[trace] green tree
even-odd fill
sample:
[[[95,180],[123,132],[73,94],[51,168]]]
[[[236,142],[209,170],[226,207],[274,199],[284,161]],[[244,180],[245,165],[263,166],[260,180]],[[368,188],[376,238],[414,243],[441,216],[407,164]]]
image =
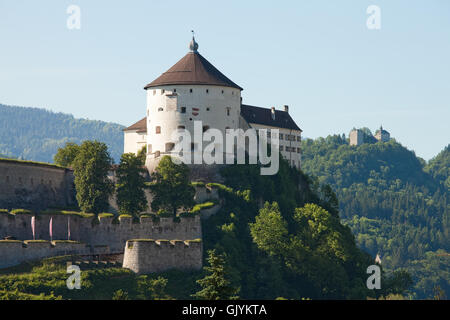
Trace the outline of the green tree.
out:
[[[117,201],[119,208],[119,212],[123,214],[131,214],[136,216],[147,208],[148,203],[145,194],[145,179],[144,175],[146,172],[142,158],[132,153],[127,153],[122,155],[117,172],[117,177],[118,181],[117,186]]]
[[[209,273],[204,278],[197,281],[197,282],[203,289],[195,294],[193,296],[202,300],[223,300],[238,299],[237,295],[240,289],[233,288],[227,278],[225,255],[220,255],[216,253],[216,250],[208,250],[208,264],[210,265],[203,268]]]
[[[153,178],[154,180],[150,187],[151,191],[154,196],[151,206],[154,211],[162,210],[173,213],[175,217],[179,208],[191,208],[195,203],[193,198],[195,194],[195,190],[191,184],[189,178],[189,168],[184,164],[175,164],[169,156],[164,156],[159,163],[153,174]]]
[[[141,150],[138,151],[137,157],[141,159],[142,163],[145,164],[147,151],[147,147],[146,145],[142,147]]]
[[[75,143],[69,142],[68,141],[63,148],[59,148],[57,152],[54,157],[54,163],[60,166],[67,167],[73,166],[72,165],[72,164],[78,153],[80,148],[80,146]]]
[[[250,224],[250,230],[254,241],[260,249],[266,251],[270,255],[276,255],[281,253],[286,245],[288,235],[287,224],[283,219],[280,212],[278,204],[275,202],[271,204],[267,201],[263,208],[259,210],[259,215],[255,217],[255,222]]]
[[[80,209],[84,211],[98,214],[107,210],[109,206],[108,200],[114,189],[113,183],[108,178],[108,173],[112,164],[112,160],[105,144],[97,141],[86,141],[81,144],[77,155],[73,162],[74,174],[75,178],[76,196]]]
[[[123,289],[118,289],[120,290],[115,291],[113,295],[112,300],[129,300],[129,296],[127,292],[122,290]]]

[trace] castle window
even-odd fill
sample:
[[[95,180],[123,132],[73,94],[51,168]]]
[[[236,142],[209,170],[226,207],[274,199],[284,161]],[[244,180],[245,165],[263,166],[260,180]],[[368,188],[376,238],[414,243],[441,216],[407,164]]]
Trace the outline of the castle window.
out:
[[[206,111],[210,111],[210,108],[208,107],[207,106]]]
[[[159,109],[158,107],[158,112],[162,112],[164,110],[161,106]]]
[[[158,126],[156,128],[156,134],[160,134],[161,132],[161,128],[162,127]]]
[[[177,129],[182,130],[186,129],[185,128],[185,126],[181,125],[182,126],[178,126]]]
[[[301,153],[301,148],[297,148],[297,153],[301,154],[299,153]]]
[[[227,108],[227,116],[230,116],[230,108]]]
[[[195,144],[193,143],[191,143],[191,150],[192,152],[195,151]]]
[[[178,91],[175,89],[173,89],[173,92],[176,93]]]
[[[160,156],[160,151],[156,151],[155,154],[155,158],[161,157]]]
[[[193,89],[190,89],[190,93],[193,93]]]
[[[209,89],[206,89],[206,93],[208,94],[209,93]]]
[[[181,107],[181,113],[186,113],[186,107]]]
[[[166,143],[165,148],[166,148],[166,152],[169,152],[173,150],[175,146],[175,144],[173,143]]]
[[[222,94],[224,94],[224,90],[222,90]]]
[[[301,136],[297,136],[297,141],[300,142],[301,140]]]
[[[209,130],[210,127],[206,125],[207,126],[203,126],[203,132],[207,132],[205,131]]]
[[[163,95],[165,93],[165,89],[162,89],[161,91],[161,95]]]
[[[279,135],[279,139],[282,140],[284,139],[284,134],[280,133]]]

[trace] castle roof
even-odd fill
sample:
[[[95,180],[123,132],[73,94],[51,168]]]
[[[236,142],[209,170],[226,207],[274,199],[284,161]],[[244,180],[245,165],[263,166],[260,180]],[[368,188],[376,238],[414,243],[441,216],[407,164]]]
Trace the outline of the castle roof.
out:
[[[247,105],[241,105],[241,115],[248,123],[252,123],[286,129],[302,131],[291,117],[288,112],[279,110],[275,110],[275,119],[272,118],[272,110],[268,108],[265,108]]]
[[[135,131],[139,133],[147,132],[147,117],[145,117],[134,124],[127,128],[123,129],[123,131]]]
[[[173,66],[154,81],[146,85],[144,89],[148,89],[152,87],[168,85],[207,85],[222,86],[234,88],[241,90],[243,89],[224,75],[195,50],[193,50],[187,54]]]

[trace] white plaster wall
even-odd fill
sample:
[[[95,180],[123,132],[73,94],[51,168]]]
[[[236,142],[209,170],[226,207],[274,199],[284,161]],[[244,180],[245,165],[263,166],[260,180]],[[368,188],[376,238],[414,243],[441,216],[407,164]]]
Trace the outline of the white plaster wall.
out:
[[[147,135],[144,133],[139,133],[135,131],[125,131],[124,134],[124,153],[134,153],[136,154],[146,145],[147,141]]]
[[[166,154],[166,143],[174,142],[171,138],[173,131],[177,130],[179,126],[184,126],[186,130],[190,131],[193,138],[194,121],[202,121],[204,126],[221,130],[224,134],[226,128],[236,129],[239,128],[239,122],[241,99],[241,90],[228,87],[200,85],[176,85],[172,86],[163,86],[147,89],[147,126],[148,158],[153,159],[157,150],[162,155]],[[161,133],[157,135],[156,130],[157,126],[161,127]],[[186,113],[181,113],[182,107],[186,107]],[[227,115],[227,108],[229,108],[231,114]],[[199,109],[198,111],[194,111],[193,108]],[[198,112],[198,116],[192,113]]]
[[[257,130],[261,129],[265,129],[269,130],[274,129],[279,129],[279,134],[283,134],[283,139],[279,139],[280,145],[280,151],[282,145],[284,150],[279,152],[283,155],[283,158],[289,161],[290,165],[301,169],[301,131],[275,127],[262,125],[260,124],[250,123],[251,127]],[[287,140],[287,136],[295,136],[295,140]],[[286,151],[286,147],[295,148],[295,151]],[[298,148],[300,148],[300,153],[298,152]],[[300,137],[300,141],[298,141],[298,137]]]

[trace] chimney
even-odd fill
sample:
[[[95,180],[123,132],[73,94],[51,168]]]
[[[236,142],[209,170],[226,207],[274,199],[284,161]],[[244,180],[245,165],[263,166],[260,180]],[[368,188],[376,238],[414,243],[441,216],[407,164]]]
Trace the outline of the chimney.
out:
[[[287,113],[289,113],[289,106],[288,105],[284,105],[284,111]]]
[[[271,107],[271,116],[272,120],[275,120],[275,107]]]

